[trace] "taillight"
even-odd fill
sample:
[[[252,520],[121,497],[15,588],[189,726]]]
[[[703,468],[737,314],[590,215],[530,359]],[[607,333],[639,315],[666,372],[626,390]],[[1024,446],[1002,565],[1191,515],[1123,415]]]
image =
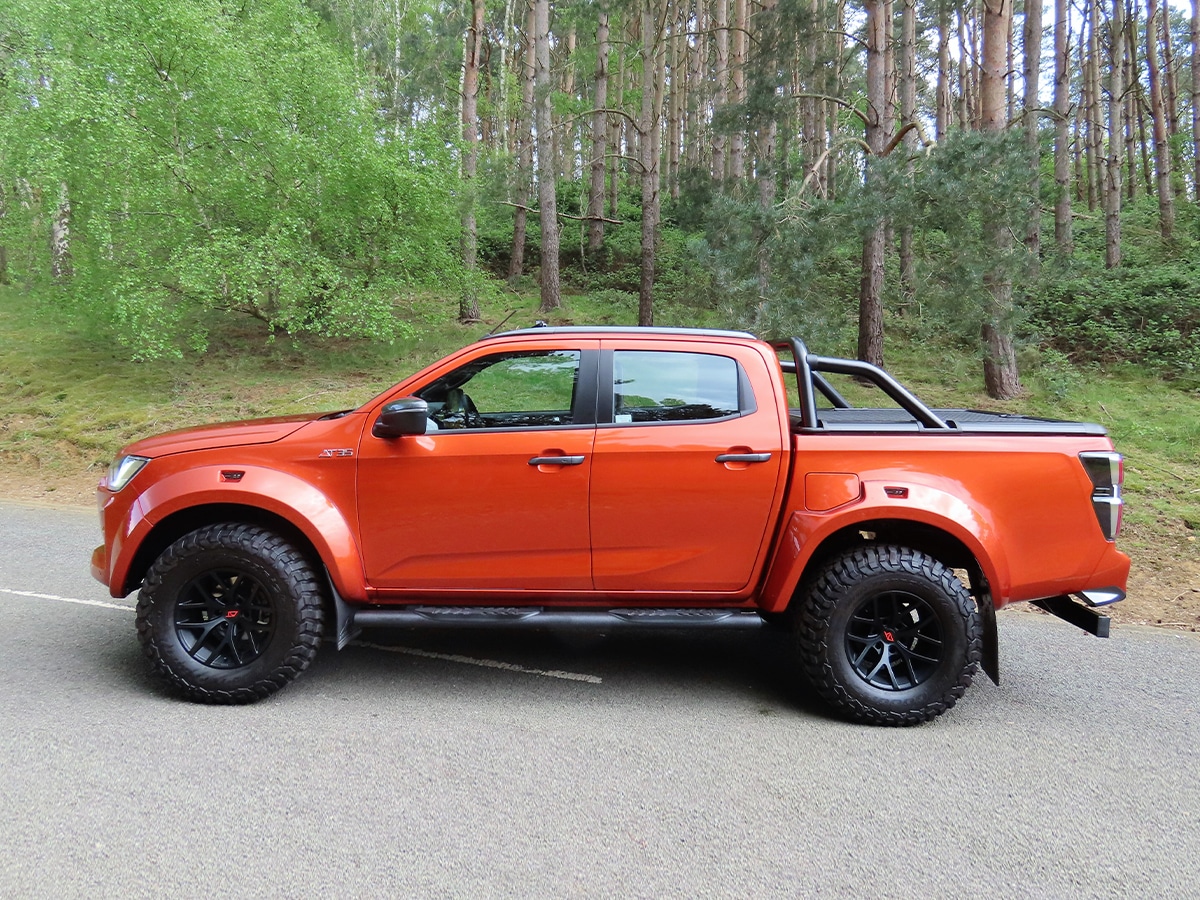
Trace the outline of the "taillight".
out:
[[[1121,491],[1123,480],[1123,457],[1118,453],[1111,451],[1092,451],[1078,454],[1080,459],[1093,485],[1092,500],[1093,508],[1102,532],[1108,541],[1114,540],[1120,531],[1123,509]]]

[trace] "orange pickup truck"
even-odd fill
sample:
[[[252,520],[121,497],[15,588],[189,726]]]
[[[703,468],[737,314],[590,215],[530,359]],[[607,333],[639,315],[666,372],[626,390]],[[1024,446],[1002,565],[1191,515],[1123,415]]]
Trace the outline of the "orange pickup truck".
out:
[[[190,700],[224,703],[250,702],[275,692],[308,666],[323,639],[342,647],[364,627],[460,626],[653,627],[779,625],[792,631],[797,666],[831,707],[848,718],[879,724],[915,724],[953,707],[980,667],[998,679],[996,609],[1029,600],[1103,638],[1110,621],[1095,609],[1123,598],[1130,560],[1114,544],[1121,522],[1122,461],[1101,426],[958,409],[930,409],[885,372],[862,362],[812,355],[798,339],[769,343],[739,332],[676,329],[534,328],[487,337],[406,379],[358,409],[193,428],[143,440],[125,448],[97,489],[105,541],[93,554],[92,572],[118,598],[140,588],[136,620],[140,641],[154,668]],[[874,384],[889,400],[879,408],[854,407],[842,398]]]

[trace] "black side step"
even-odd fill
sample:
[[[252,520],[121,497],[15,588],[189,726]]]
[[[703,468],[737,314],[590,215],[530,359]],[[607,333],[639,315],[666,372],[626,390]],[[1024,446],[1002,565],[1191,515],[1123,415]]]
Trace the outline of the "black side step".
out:
[[[1086,631],[1100,638],[1109,638],[1111,619],[1104,615],[1066,595],[1031,601],[1033,604]]]
[[[390,608],[370,607],[353,609],[352,628],[375,627],[497,627],[530,628],[537,627],[602,629],[616,626],[653,627],[683,627],[706,626],[735,627],[760,627],[763,621],[754,610],[713,608],[633,608],[611,609],[562,609],[534,607],[407,606]]]

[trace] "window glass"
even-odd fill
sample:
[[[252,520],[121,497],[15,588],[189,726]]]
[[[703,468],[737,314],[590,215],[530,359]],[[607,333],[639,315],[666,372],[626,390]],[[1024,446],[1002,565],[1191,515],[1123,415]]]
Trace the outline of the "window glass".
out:
[[[727,357],[708,354],[649,351],[616,351],[614,355],[613,422],[622,423],[707,420],[737,414],[739,410],[739,375],[736,361]]]
[[[572,406],[578,379],[580,351],[560,350],[496,354],[476,360],[435,381],[417,394],[429,404],[429,431],[464,429],[525,427],[548,427],[573,424]]]

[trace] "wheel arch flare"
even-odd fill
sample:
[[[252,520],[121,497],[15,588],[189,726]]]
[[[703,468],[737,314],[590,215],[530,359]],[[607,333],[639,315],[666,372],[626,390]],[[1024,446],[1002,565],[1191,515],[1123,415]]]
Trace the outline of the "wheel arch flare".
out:
[[[133,504],[139,513],[121,526],[123,552],[106,562],[110,568],[108,582],[113,596],[125,596],[137,588],[152,562],[169,546],[191,531],[221,522],[243,522],[271,528],[310,555],[314,564],[325,566],[343,598],[362,600],[364,579],[360,551],[345,514],[314,486],[277,470],[254,467],[236,467],[248,474],[237,482],[222,481],[222,473],[231,467],[227,466],[182,471],[153,485]],[[196,481],[211,481],[211,486],[198,491]],[[241,485],[253,485],[252,491]]]

